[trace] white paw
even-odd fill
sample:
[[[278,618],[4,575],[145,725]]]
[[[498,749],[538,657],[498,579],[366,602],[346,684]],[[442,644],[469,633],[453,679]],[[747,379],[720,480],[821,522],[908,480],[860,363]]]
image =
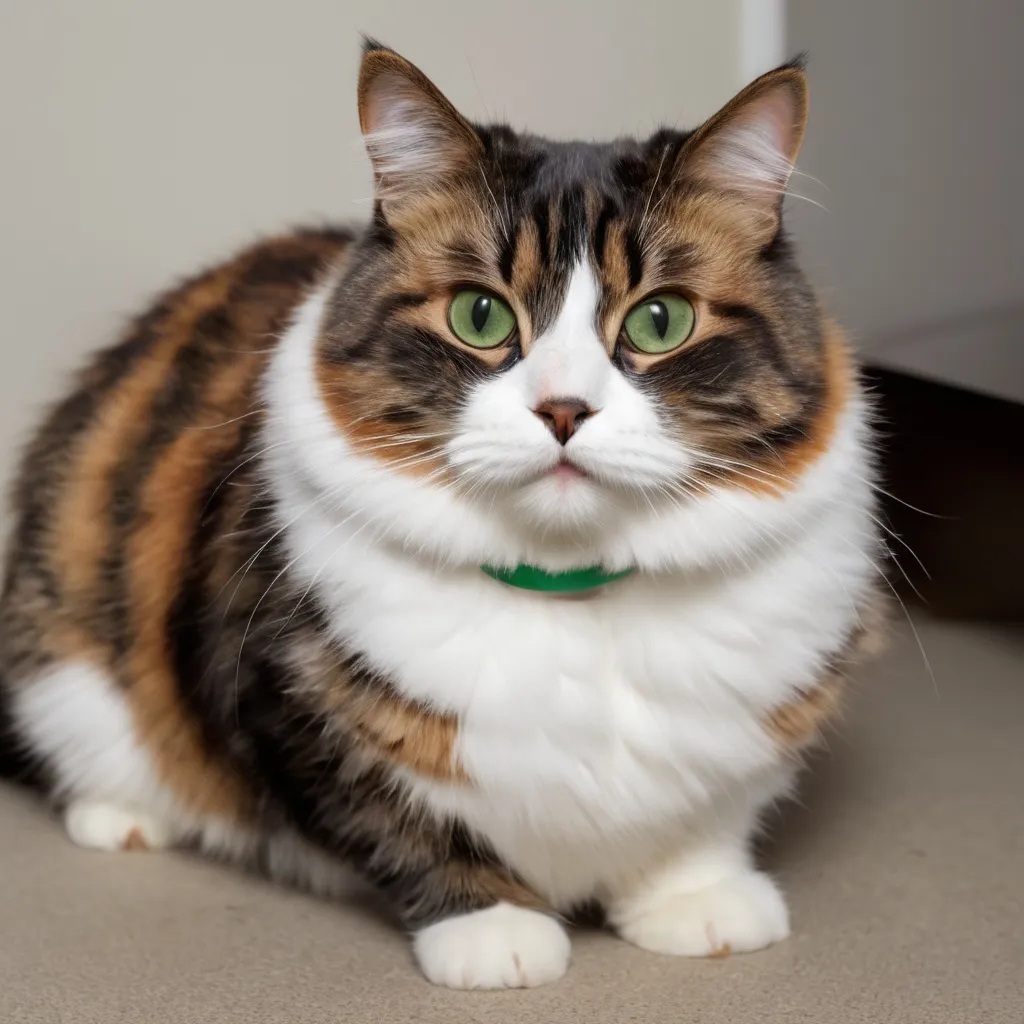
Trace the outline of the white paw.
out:
[[[420,930],[414,938],[414,952],[424,974],[433,984],[459,989],[487,989],[533,987],[557,980],[566,972],[570,957],[569,937],[559,922],[546,914],[505,903],[499,903],[490,908],[446,919]]]
[[[157,849],[170,845],[173,840],[170,828],[150,816],[109,803],[80,800],[71,802],[65,810],[64,820],[66,831],[73,842],[84,847],[107,851]]]
[[[789,936],[789,915],[784,899],[773,881],[765,874],[749,870],[728,877],[705,888],[683,893],[650,893],[644,899],[615,908],[614,921],[621,936],[639,947],[658,953],[696,957],[721,956],[760,949]]]

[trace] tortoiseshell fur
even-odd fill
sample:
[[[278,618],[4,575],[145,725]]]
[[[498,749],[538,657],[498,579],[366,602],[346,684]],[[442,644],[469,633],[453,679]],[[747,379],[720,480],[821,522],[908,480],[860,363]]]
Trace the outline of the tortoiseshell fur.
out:
[[[741,201],[688,176],[684,153],[693,133],[663,130],[645,141],[553,143],[500,126],[475,126],[480,160],[396,212],[379,202],[366,230],[308,230],[265,241],[167,293],[83,371],[29,446],[13,492],[14,522],[0,607],[0,698],[7,699],[50,667],[71,660],[97,664],[117,683],[130,708],[137,737],[174,798],[197,819],[212,817],[259,839],[290,832],[353,866],[384,892],[407,925],[418,926],[501,901],[542,908],[545,901],[509,870],[484,839],[409,802],[405,773],[471,786],[454,754],[459,721],[408,699],[332,637],[317,590],[292,571],[266,470],[265,407],[261,390],[270,355],[302,300],[331,272],[337,275],[318,349],[317,377],[334,423],[353,444],[411,474],[450,476],[435,439],[449,436],[470,387],[515,365],[556,317],[573,267],[588,262],[601,286],[599,317],[610,360],[659,405],[667,422],[712,455],[690,483],[760,491],[780,489],[827,447],[855,378],[842,339],[821,313],[780,225],[759,237]],[[685,289],[701,312],[699,333],[671,358],[646,359],[629,350],[618,332],[625,311],[642,297],[667,287]],[[520,331],[499,354],[473,353],[451,341],[443,316],[452,288],[466,281],[514,299]],[[765,726],[795,750],[831,715],[832,701],[811,693],[806,707],[784,708]],[[0,744],[5,764],[50,791],[53,768],[9,735]],[[853,635],[832,666],[838,672],[856,641]]]
[[[358,653],[337,650],[326,638],[315,602],[290,583],[270,515],[255,439],[262,414],[257,389],[269,350],[304,292],[355,243],[345,230],[320,230],[269,240],[165,295],[137,322],[124,340],[96,358],[29,448],[15,494],[17,525],[8,549],[7,574],[0,611],[0,648],[6,689],[62,660],[86,658],[106,667],[123,688],[135,714],[136,728],[165,781],[192,812],[217,815],[269,835],[290,828],[355,865],[388,895],[410,925],[468,908],[486,897],[536,903],[465,834],[408,812],[387,767],[396,762],[430,774],[447,773],[452,729],[445,720],[405,706],[382,681],[360,668]],[[47,766],[24,756],[18,768],[45,782]],[[83,475],[82,466],[102,463],[102,475]],[[103,411],[118,408],[108,425]]]

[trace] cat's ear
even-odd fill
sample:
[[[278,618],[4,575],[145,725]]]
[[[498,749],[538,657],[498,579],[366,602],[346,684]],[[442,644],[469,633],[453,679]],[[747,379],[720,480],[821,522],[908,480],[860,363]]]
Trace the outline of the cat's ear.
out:
[[[484,148],[474,129],[421,71],[394,51],[368,40],[365,44],[358,86],[358,107],[361,130],[373,166],[376,197],[386,204],[395,204],[429,191],[445,178],[457,173],[482,157]]]
[[[721,190],[740,195],[751,212],[757,229],[772,233],[777,230],[783,196],[795,163],[805,129],[808,107],[808,87],[802,60],[766,73],[745,88],[720,111],[696,131],[686,144],[681,155],[685,176]]]

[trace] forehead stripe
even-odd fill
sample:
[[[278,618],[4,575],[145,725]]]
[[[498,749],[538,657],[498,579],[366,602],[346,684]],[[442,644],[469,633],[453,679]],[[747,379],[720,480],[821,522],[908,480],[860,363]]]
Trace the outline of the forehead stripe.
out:
[[[550,231],[550,218],[547,203],[538,200],[533,209],[533,217],[537,231],[541,264],[546,267],[549,263]]]
[[[568,269],[575,263],[578,255],[586,242],[588,225],[585,199],[583,189],[578,185],[573,185],[564,192],[561,198],[559,212],[560,216],[557,234],[556,260],[559,265]]]
[[[505,237],[505,241],[499,259],[499,268],[503,281],[507,284],[511,284],[514,263],[520,232],[520,225],[517,221],[510,225]]]
[[[629,286],[632,290],[639,285],[643,277],[644,263],[639,238],[634,227],[630,226],[625,233],[625,246],[629,272]]]
[[[603,269],[604,265],[605,247],[608,227],[610,223],[618,214],[618,206],[612,198],[606,197],[596,223],[594,235],[594,251],[598,266]]]

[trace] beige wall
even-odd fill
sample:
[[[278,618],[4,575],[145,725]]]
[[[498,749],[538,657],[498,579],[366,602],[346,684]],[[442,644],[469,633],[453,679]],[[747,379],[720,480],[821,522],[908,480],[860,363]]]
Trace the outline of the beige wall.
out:
[[[1018,0],[859,0],[843,3],[789,0],[788,27],[792,47],[811,51],[811,126],[800,167],[821,180],[827,190],[805,180],[796,182],[827,207],[827,212],[794,204],[792,217],[812,271],[865,351],[882,362],[1024,400],[1024,62],[1024,2]]]
[[[0,2],[0,117],[3,124],[0,295],[4,321],[0,348],[0,474],[9,466],[14,444],[63,371],[114,332],[125,316],[174,277],[265,231],[308,219],[361,219],[367,215],[370,180],[358,137],[353,91],[361,32],[373,33],[420,64],[466,113],[560,135],[604,136],[652,129],[662,121],[690,124],[709,114],[739,86],[752,65],[771,63],[775,54],[759,51],[757,38],[741,40],[740,21],[751,0],[3,0]],[[770,51],[774,44],[769,31],[760,49]],[[775,10],[777,0],[753,0]]]

